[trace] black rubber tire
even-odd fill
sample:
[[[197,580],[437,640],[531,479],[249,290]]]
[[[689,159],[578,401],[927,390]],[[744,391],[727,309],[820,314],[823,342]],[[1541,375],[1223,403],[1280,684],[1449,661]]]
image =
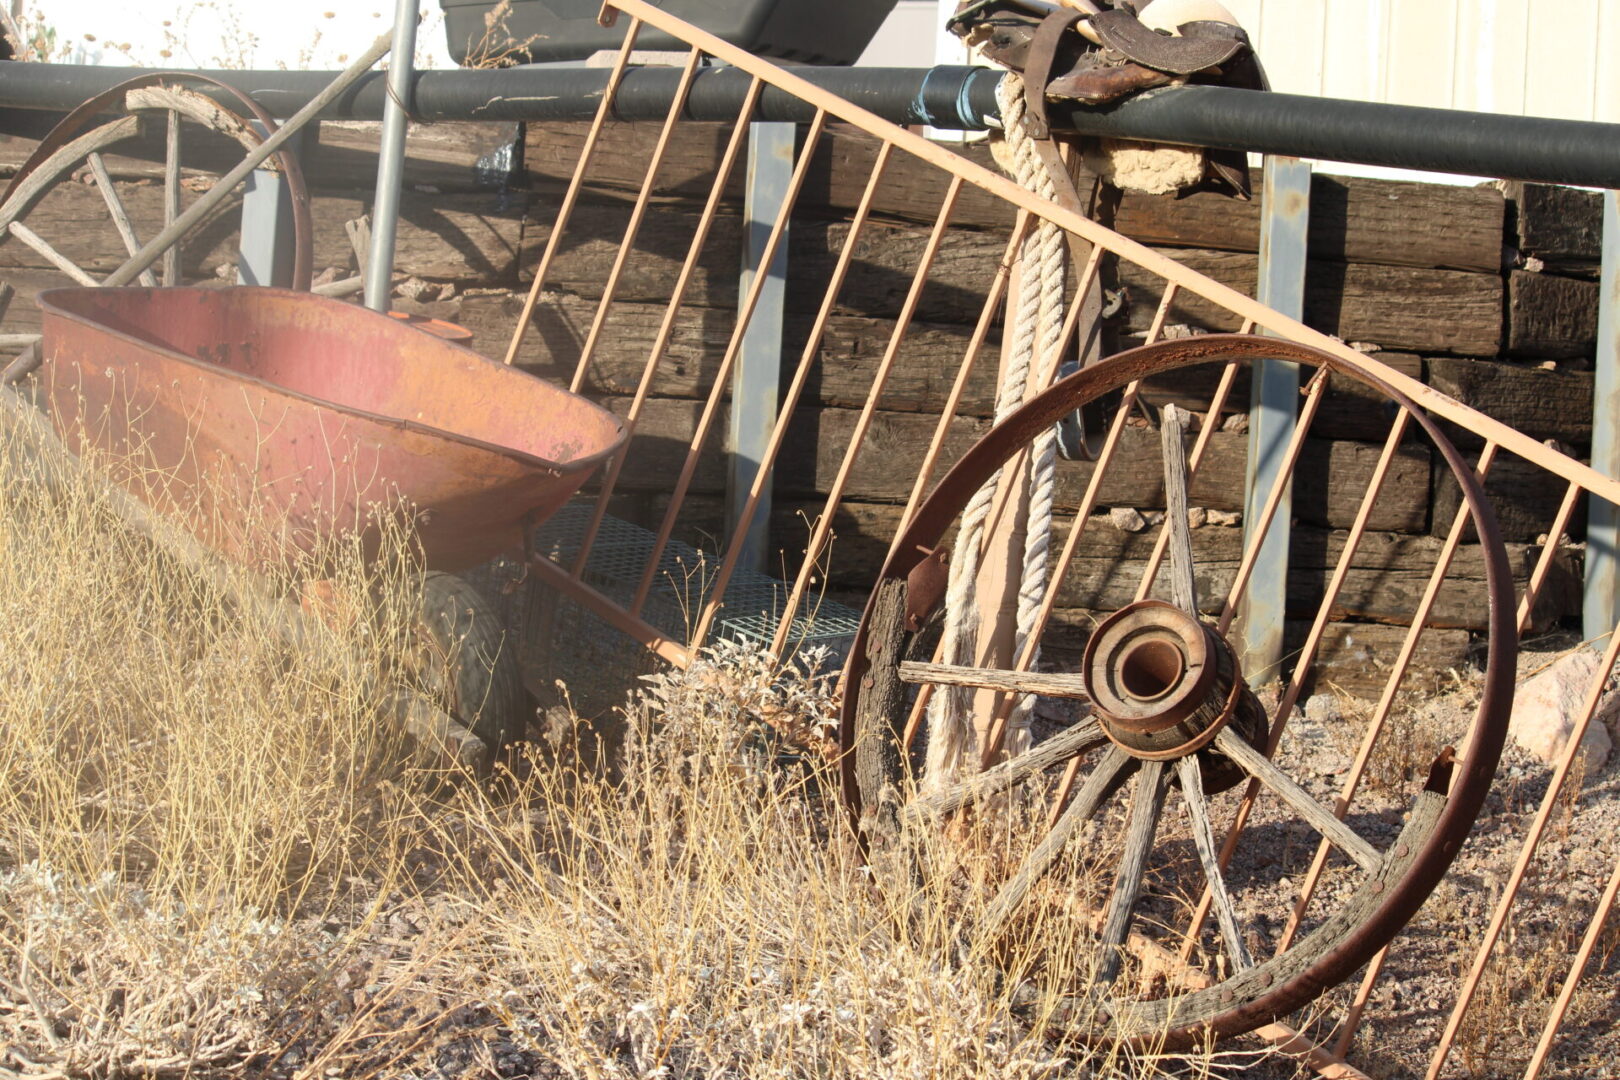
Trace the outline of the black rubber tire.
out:
[[[418,625],[436,655],[431,664],[443,674],[437,689],[441,705],[485,744],[492,760],[513,740],[524,733],[528,708],[515,642],[487,599],[473,585],[450,573],[428,572],[424,578]]]

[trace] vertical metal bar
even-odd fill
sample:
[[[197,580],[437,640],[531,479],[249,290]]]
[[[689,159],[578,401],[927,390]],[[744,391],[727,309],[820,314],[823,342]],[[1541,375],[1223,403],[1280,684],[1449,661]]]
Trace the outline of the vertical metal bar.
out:
[[[1610,190],[1603,193],[1602,275],[1599,302],[1591,466],[1607,477],[1620,477],[1620,191]],[[1585,586],[1583,608],[1584,637],[1590,641],[1608,632],[1620,618],[1620,509],[1616,505],[1593,494],[1588,512]]]
[[[772,651],[779,656],[786,645],[798,609],[809,586],[821,553],[830,538],[833,522],[842,501],[849,477],[862,450],[880,399],[909,328],[935,259],[946,234],[962,185],[959,178],[953,178],[936,217],[936,222],[921,256],[906,298],[878,367],[821,512],[817,519],[802,562],[773,638]]]
[[[1549,1014],[1534,1052],[1524,1074],[1525,1080],[1536,1080],[1545,1064],[1579,982],[1594,951],[1620,891],[1620,861],[1617,861],[1554,1005]]]
[[[763,88],[761,80],[754,78],[740,108],[738,118],[716,171],[710,191],[647,358],[634,396],[624,418],[626,441],[609,463],[571,572],[575,580],[580,579],[589,561],[590,554],[629,451],[630,442],[634,438],[641,413],[671,338],[693,276],[742,148],[746,121],[753,113]]]
[[[579,195],[585,174],[592,160],[604,126],[613,109],[617,91],[637,42],[642,21],[633,18],[628,27],[591,125],[577,159],[569,184],[554,220],[521,313],[514,328],[503,362],[511,366],[515,360],[552,262],[559,248]],[[611,25],[616,12],[605,5],[600,18],[607,20],[603,25]],[[757,90],[758,79],[752,85]]]
[[[1311,165],[1296,158],[1269,156],[1265,161],[1257,298],[1261,303],[1295,320],[1303,318]],[[1250,543],[1265,500],[1284,464],[1284,449],[1291,439],[1295,423],[1299,384],[1298,365],[1274,360],[1258,360],[1253,368],[1246,476],[1244,524],[1246,543]],[[1292,495],[1288,490],[1259,550],[1253,587],[1247,591],[1242,604],[1242,667],[1250,683],[1275,676],[1282,655]]]
[[[743,336],[757,306],[758,296],[766,279],[757,275],[739,308],[737,324],[715,376],[715,381],[689,443],[682,469],[670,493],[670,499],[630,609],[632,615],[640,616],[657,575],[659,565],[674,529],[676,519],[681,510],[703,446],[707,439],[724,389],[728,383]],[[772,262],[825,127],[827,112],[818,109],[808,129],[783,207],[774,224],[761,261]]]
[[[837,302],[892,151],[891,144],[883,143],[880,147],[832,275],[825,290],[819,310],[787,390],[778,408],[750,487],[743,496],[720,571],[711,588],[711,594],[699,624],[691,639],[695,648],[702,643],[731,578],[744,555],[746,532],[752,531],[755,517],[762,506],[768,508],[769,480],[810,373],[818,359],[828,321]],[[771,651],[779,653],[797,607],[797,591],[789,596]],[[806,550],[803,566],[813,565],[816,546],[814,541]]]
[[[379,156],[379,168],[371,217],[372,231],[368,273],[364,282],[364,305],[375,311],[385,311],[389,308],[403,172],[405,142],[413,77],[416,31],[419,15],[418,0],[397,0],[395,15]]]
[[[648,162],[641,187],[613,261],[569,386],[570,392],[579,393],[583,386],[610,311],[614,303],[624,269],[635,247],[656,183],[657,178],[676,126],[681,118],[694,77],[702,62],[702,52],[694,48],[689,53],[651,157]]]
[[[732,401],[729,416],[730,453],[727,483],[727,533],[735,534],[770,442],[780,388],[788,245],[784,238],[775,251],[741,345],[731,387]],[[794,169],[796,124],[776,122],[751,123],[745,190],[745,235],[738,303],[748,296],[754,276],[761,271],[761,263],[772,226],[786,200]],[[755,508],[737,551],[738,566],[764,571],[767,557],[771,503],[771,487],[768,473],[757,494]]]
[[[238,283],[244,285],[285,287],[291,284],[293,249],[292,206],[290,190],[280,169],[259,168],[251,173],[244,186],[238,264]],[[309,128],[297,133],[284,148],[288,153],[301,153]],[[262,138],[268,134],[261,122],[253,121],[254,128]]]
[[[1599,705],[1609,678],[1620,658],[1620,626],[1609,628],[1610,639],[1602,660],[1586,692],[1582,710],[1571,728],[1564,748],[1494,909],[1493,913],[1432,1056],[1425,1080],[1438,1080],[1460,1030],[1464,1016],[1472,1003],[1481,978],[1504,928],[1551,816],[1558,803],[1574,761],[1582,752],[1582,741]]]

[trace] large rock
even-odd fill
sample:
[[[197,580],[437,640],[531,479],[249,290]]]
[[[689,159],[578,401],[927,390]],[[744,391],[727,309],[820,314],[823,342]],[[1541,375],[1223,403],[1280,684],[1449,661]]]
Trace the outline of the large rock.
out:
[[[1573,729],[1583,716],[1588,692],[1602,665],[1601,653],[1585,646],[1566,655],[1518,686],[1515,696],[1509,732],[1514,742],[1541,760],[1553,765],[1561,759]],[[1595,775],[1606,763],[1613,745],[1609,728],[1620,713],[1620,695],[1611,687],[1605,690],[1597,709],[1581,740],[1581,758],[1586,776]]]

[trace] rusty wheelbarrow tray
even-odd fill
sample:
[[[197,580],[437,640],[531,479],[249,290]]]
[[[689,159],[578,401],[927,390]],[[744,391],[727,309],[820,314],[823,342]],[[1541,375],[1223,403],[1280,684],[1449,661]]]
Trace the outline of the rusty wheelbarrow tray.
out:
[[[375,535],[378,513],[409,508],[428,568],[453,571],[523,550],[524,531],[563,505],[626,437],[617,417],[565,390],[367,309],[287,289],[241,288],[69,288],[40,294],[45,361],[38,382],[59,434],[75,454],[92,448],[131,494],[182,523],[203,545],[250,566],[286,565],[313,550],[320,537],[348,530]]]

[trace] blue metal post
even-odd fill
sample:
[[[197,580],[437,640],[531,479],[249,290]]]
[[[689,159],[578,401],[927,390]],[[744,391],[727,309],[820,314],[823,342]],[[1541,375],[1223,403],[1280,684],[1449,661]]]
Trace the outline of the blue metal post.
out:
[[[1264,165],[1257,300],[1294,319],[1303,319],[1311,173],[1310,165],[1296,158],[1270,156]],[[1250,540],[1275,483],[1285,464],[1284,455],[1295,428],[1299,395],[1299,365],[1262,359],[1253,365],[1244,511],[1245,540]],[[1259,551],[1240,611],[1242,664],[1246,678],[1257,683],[1276,677],[1283,651],[1291,520],[1291,492],[1286,490]]]
[[[271,285],[285,287],[291,284],[293,252],[292,203],[290,191],[282,171],[262,168],[253,170],[244,186],[237,282],[243,285]],[[301,153],[307,130],[294,135],[285,148],[295,154]],[[254,124],[262,137],[265,133],[256,120]]]
[[[733,376],[729,418],[728,535],[732,535],[765,453],[778,408],[788,247],[785,233],[771,264],[739,352]],[[746,228],[739,300],[747,296],[774,223],[786,198],[794,167],[796,124],[758,121],[750,126],[745,203]],[[770,487],[767,480],[741,550],[739,566],[766,572],[771,506]]]
[[[1608,477],[1620,477],[1620,191],[1610,189],[1603,194],[1602,270],[1595,366],[1594,408],[1591,465]],[[1583,620],[1584,636],[1590,640],[1609,635],[1620,620],[1620,563],[1617,559],[1617,544],[1620,540],[1620,509],[1600,497],[1589,499]]]

